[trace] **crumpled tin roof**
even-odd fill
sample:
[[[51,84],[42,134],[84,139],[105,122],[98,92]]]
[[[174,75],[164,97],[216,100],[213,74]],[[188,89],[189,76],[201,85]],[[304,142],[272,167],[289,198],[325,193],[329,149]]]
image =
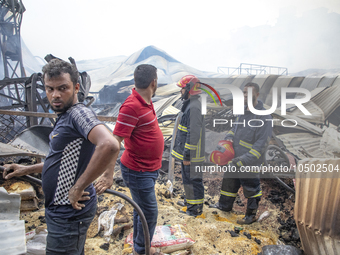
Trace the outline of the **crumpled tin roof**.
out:
[[[310,133],[289,133],[287,134],[283,134],[275,136],[282,141],[288,151],[296,156],[300,159],[311,158],[328,158],[331,156],[320,149],[321,136]]]
[[[305,169],[312,166],[326,166],[326,171],[318,173],[316,172],[296,171],[296,188],[295,199],[294,216],[300,236],[304,252],[309,255],[326,254],[339,254],[340,248],[340,172],[334,171],[330,171],[331,167],[340,166],[340,159],[306,159],[299,162],[297,167],[301,169]]]

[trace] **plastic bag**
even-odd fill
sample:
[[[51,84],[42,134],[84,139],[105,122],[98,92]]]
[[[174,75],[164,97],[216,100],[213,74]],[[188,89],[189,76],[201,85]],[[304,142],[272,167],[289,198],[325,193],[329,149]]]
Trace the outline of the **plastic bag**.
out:
[[[171,253],[175,251],[184,250],[190,248],[195,242],[188,233],[184,225],[178,224],[173,224],[175,225],[170,225],[156,226],[155,232],[151,244],[152,247],[160,248],[163,253]],[[131,233],[126,237],[125,243],[133,247],[133,233]]]
[[[100,229],[102,225],[104,229],[104,239],[108,242],[110,241],[111,235],[113,231],[114,220],[117,213],[124,205],[120,203],[117,203],[112,207],[110,211],[105,211],[101,213],[98,219],[98,231],[99,233]]]
[[[25,254],[30,255],[45,255],[46,253],[46,244],[47,230],[45,229],[36,229],[27,233],[26,232],[26,237],[27,241],[26,243],[27,253]]]

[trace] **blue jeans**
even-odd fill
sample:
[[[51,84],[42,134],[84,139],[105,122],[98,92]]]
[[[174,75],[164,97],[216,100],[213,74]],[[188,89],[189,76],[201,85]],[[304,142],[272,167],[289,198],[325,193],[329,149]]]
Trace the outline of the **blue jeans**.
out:
[[[121,163],[120,165],[123,178],[128,188],[129,187],[132,198],[138,205],[140,207],[144,214],[148,225],[150,237],[150,241],[151,241],[156,227],[158,214],[158,210],[155,192],[155,182],[158,177],[159,170],[151,172],[145,172],[132,170],[128,168]],[[142,224],[140,218],[134,209],[133,222],[133,237],[134,249],[137,253],[141,254],[145,253],[145,241],[144,237]]]
[[[86,237],[87,231],[96,213],[97,206],[93,206],[89,211],[82,215],[74,217],[68,218],[64,218],[50,217],[48,213],[45,210],[45,216],[47,227],[48,233],[46,241],[46,255],[62,255],[60,254],[84,255],[84,248]]]

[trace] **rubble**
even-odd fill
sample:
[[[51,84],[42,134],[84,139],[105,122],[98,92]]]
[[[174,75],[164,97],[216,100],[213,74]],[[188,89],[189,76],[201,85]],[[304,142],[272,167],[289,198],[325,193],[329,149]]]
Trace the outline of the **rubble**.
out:
[[[243,217],[245,208],[236,202],[232,213],[227,213],[216,210],[205,205],[204,210],[205,218],[195,218],[179,213],[180,206],[176,202],[182,199],[184,193],[181,180],[180,166],[176,166],[175,173],[174,193],[172,198],[166,197],[167,185],[167,175],[161,173],[156,183],[157,197],[159,210],[158,225],[175,224],[185,224],[189,233],[196,242],[189,251],[193,254],[201,255],[212,254],[227,254],[232,253],[232,249],[236,254],[256,254],[261,251],[261,247],[265,245],[276,244],[278,239],[280,238],[278,229],[281,225],[277,219],[282,213],[280,211],[281,207],[291,216],[293,211],[287,203],[289,196],[287,192],[280,189],[277,185],[273,185],[273,180],[263,180],[262,184],[263,194],[263,198],[260,203],[258,216],[269,210],[271,214],[260,223],[255,223],[249,226],[241,227],[236,223],[237,219]],[[120,198],[105,193],[102,195],[98,196],[98,207],[96,216],[92,223],[88,232],[85,248],[85,254],[123,254],[124,246],[124,241],[128,235],[132,232],[131,226],[133,209],[128,203]],[[110,243],[106,241],[98,230],[98,217],[103,211],[107,210],[117,203],[121,203],[125,205],[121,210],[117,212],[114,225],[114,229]],[[46,227],[44,220],[43,196],[41,196],[41,190],[36,190],[39,202],[39,209],[31,212],[20,212],[20,219],[25,220],[25,225],[26,233],[40,227]],[[204,179],[205,191],[206,189],[205,201],[214,202],[218,200],[222,176],[215,175],[214,178],[209,177]],[[274,204],[267,199],[273,189],[277,190],[275,194],[279,194],[285,199]],[[112,189],[117,190],[131,197],[126,187],[123,187],[114,182]],[[241,203],[246,204],[242,191],[240,190],[238,199]],[[116,180],[120,178],[120,171],[118,166],[114,176]],[[231,231],[238,233],[238,237],[231,237]],[[251,234],[251,240],[244,236],[244,232]],[[183,255],[188,251],[182,251]]]
[[[161,169],[159,178],[156,183],[156,192],[159,211],[158,225],[177,224],[183,224],[187,226],[188,232],[196,242],[188,251],[177,252],[172,254],[217,254],[257,254],[270,245],[276,246],[286,244],[286,248],[291,247],[298,249],[302,248],[301,239],[294,217],[295,197],[293,193],[286,190],[273,179],[261,179],[261,186],[263,195],[259,206],[257,222],[241,228],[236,221],[244,216],[246,201],[241,188],[235,201],[233,211],[228,213],[211,208],[206,205],[218,202],[223,173],[204,173],[205,199],[204,213],[202,217],[194,218],[178,212],[182,207],[176,203],[184,199],[184,195],[179,165],[175,165],[174,182],[172,187],[168,183],[167,166]],[[312,86],[312,100],[303,105],[318,118],[303,115],[297,107],[288,110],[287,115],[282,116],[277,110],[273,115],[278,120],[289,122],[297,121],[298,125],[287,128],[276,124],[274,128],[275,137],[270,143],[278,146],[290,158],[288,163],[296,172],[297,162],[303,159],[320,158],[326,159],[339,157],[339,128],[335,117],[339,109],[340,101],[337,93],[340,87],[339,78],[334,81],[338,87],[318,88],[316,84],[308,84],[308,79],[304,80],[300,87]],[[98,207],[97,214],[89,229],[85,249],[85,254],[125,254],[128,250],[124,243],[125,238],[132,232],[132,208],[125,200],[106,194],[98,196]],[[169,160],[169,138],[173,133],[173,115],[179,111],[179,104],[173,104],[179,96],[173,96],[168,98],[164,98],[154,103],[158,118],[162,116],[164,120],[160,125],[166,140],[163,160]],[[37,208],[30,212],[21,210],[20,219],[25,220],[25,231],[47,226],[44,221],[43,196],[40,189],[33,187],[36,191]],[[124,204],[123,209],[117,213],[114,223],[114,228],[109,242],[105,240],[102,229],[98,230],[98,217],[102,212],[110,209],[116,203]],[[227,105],[223,109],[215,108],[208,110],[216,115],[207,115],[207,139],[218,142],[229,128],[220,126],[214,129],[209,122],[212,116],[219,116],[224,119],[229,119],[234,117]],[[131,197],[120,174],[118,164],[115,168],[114,182],[112,189],[123,193]],[[295,172],[280,180],[293,189]],[[239,87],[250,79],[247,77],[232,79],[233,84]],[[287,86],[294,80],[280,78],[277,83]],[[271,88],[267,82],[272,77],[268,76],[261,84],[269,92]],[[211,142],[206,147],[207,154],[213,150],[215,142]],[[306,225],[300,225],[298,229],[303,229]],[[331,100],[326,100],[326,96],[331,96]],[[0,178],[0,186],[5,183]],[[227,93],[228,89],[224,88],[223,93]],[[172,118],[166,118],[167,113]],[[228,97],[223,94],[224,100]],[[262,97],[266,98],[262,91]]]

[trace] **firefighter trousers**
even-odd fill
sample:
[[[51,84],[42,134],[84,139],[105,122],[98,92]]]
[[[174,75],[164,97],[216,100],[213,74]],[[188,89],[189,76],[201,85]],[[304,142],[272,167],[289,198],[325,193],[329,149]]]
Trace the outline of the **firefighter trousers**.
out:
[[[262,191],[260,185],[260,181],[259,174],[255,173],[251,173],[251,176],[246,176],[249,178],[228,178],[228,173],[225,173],[223,179],[220,195],[219,204],[223,209],[228,211],[232,209],[235,200],[239,189],[242,185],[244,196],[248,199],[247,204],[247,210],[255,210],[258,208],[258,204],[260,200],[262,195]]]
[[[204,196],[204,192],[203,179],[202,181],[203,173],[199,170],[202,168],[196,168],[196,166],[200,166],[200,164],[196,163],[192,163],[192,161],[190,165],[184,165],[182,161],[181,163],[181,167],[182,177],[185,194],[187,206],[187,211],[202,211],[203,209]]]

